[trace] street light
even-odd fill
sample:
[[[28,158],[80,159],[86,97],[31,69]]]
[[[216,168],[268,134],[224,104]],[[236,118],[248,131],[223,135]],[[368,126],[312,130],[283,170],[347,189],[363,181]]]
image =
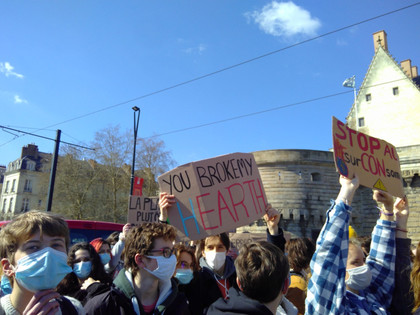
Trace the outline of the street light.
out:
[[[134,112],[134,144],[133,155],[131,173],[131,178],[130,195],[134,194],[133,193],[134,175],[135,161],[136,147],[137,139],[138,125],[139,127],[140,109],[136,106],[132,107],[132,108]],[[137,116],[136,114],[137,112]]]

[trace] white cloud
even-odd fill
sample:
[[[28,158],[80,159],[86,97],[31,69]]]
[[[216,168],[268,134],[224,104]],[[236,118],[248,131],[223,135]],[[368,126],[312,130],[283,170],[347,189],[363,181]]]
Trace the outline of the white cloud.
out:
[[[207,49],[206,45],[202,44],[197,45],[199,46],[189,47],[183,50],[184,52],[188,54],[196,54],[200,55]]]
[[[0,73],[3,73],[6,77],[13,76],[14,76],[21,79],[24,77],[22,74],[17,73],[13,71],[14,67],[8,62],[0,62]]]
[[[311,16],[310,12],[298,6],[292,2],[278,2],[274,1],[264,6],[261,11],[255,11],[246,13],[245,15],[259,25],[262,30],[268,34],[280,37],[290,38],[294,36],[302,36],[300,35],[312,36],[316,35],[318,30],[321,26],[321,23],[319,19]]]
[[[14,103],[17,104],[23,104],[21,103],[27,104],[28,102],[27,100],[23,99],[18,95],[15,95],[14,98]]]

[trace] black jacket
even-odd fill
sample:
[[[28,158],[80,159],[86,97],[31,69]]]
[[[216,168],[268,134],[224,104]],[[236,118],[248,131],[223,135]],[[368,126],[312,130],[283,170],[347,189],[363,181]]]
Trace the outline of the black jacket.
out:
[[[225,268],[223,277],[218,277],[207,264],[203,256],[200,260],[201,269],[198,273],[196,281],[192,282],[187,293],[187,297],[190,305],[191,314],[204,314],[208,307],[217,300],[223,296],[218,286],[216,279],[226,279],[230,287],[237,287],[236,280],[236,272],[233,261],[230,256],[226,256]]]
[[[226,314],[232,314],[263,315],[272,315],[272,313],[266,306],[255,300],[249,298],[236,288],[232,287],[229,291],[229,300],[219,299],[214,303],[213,303],[208,310],[207,315]]]
[[[132,299],[136,297],[134,289],[125,274],[125,269],[122,269],[114,281],[114,285],[110,291],[95,297],[86,303],[85,308],[87,314],[93,314],[98,315],[102,314],[123,315],[135,315]],[[166,315],[190,315],[187,302],[184,294],[178,292],[177,282],[173,279],[171,279],[171,287],[169,293],[165,299],[158,304],[152,314],[157,315],[165,314]],[[139,304],[140,314],[146,314],[143,309],[140,303]]]

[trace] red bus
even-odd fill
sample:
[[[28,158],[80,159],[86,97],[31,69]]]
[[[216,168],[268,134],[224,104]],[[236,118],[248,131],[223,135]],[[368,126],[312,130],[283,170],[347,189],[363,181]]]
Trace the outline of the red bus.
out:
[[[89,242],[94,239],[99,237],[106,238],[114,231],[122,232],[123,224],[114,223],[108,222],[97,221],[83,220],[65,220],[68,224],[70,231],[71,245],[80,242]],[[0,227],[7,223],[10,221],[0,221]]]

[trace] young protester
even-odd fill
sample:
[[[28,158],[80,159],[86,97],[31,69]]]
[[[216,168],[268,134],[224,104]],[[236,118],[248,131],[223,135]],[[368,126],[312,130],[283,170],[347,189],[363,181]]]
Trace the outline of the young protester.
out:
[[[221,234],[210,236],[200,241],[197,247],[201,250],[200,253],[199,264],[201,268],[198,274],[197,280],[188,291],[195,293],[194,297],[189,296],[189,303],[190,309],[193,314],[204,314],[210,305],[220,298],[229,299],[229,288],[233,287],[237,288],[235,266],[232,258],[227,255],[230,247],[230,240],[227,233],[221,233]],[[284,251],[285,240],[283,236],[283,232],[278,226],[280,217],[277,211],[270,207],[272,206],[267,204],[266,213],[264,217],[267,222],[267,239]],[[166,223],[168,216],[168,211],[175,202],[175,196],[162,191],[159,200],[159,205],[161,212],[159,220]]]
[[[229,292],[230,298],[226,300],[221,298],[211,305],[208,311],[207,315],[222,314],[251,314],[255,315],[292,314],[297,314],[297,309],[284,296],[288,288],[289,282],[289,266],[287,258],[279,248],[273,244],[263,241],[262,242],[247,244],[242,247],[235,263],[237,274],[236,280],[238,287],[230,287]]]
[[[351,211],[351,203],[354,195],[359,185],[359,181],[357,177],[350,179],[340,176],[341,189],[336,200],[327,212],[326,222],[317,240],[317,247],[311,262],[312,277],[309,282],[306,303],[306,314],[387,314],[387,308],[390,307],[395,278],[395,230],[396,226],[392,207],[383,209],[372,234],[372,242],[369,255],[365,264],[363,251],[357,244],[349,241],[348,227]],[[386,193],[374,191],[374,200],[388,205]],[[398,198],[396,203],[397,207],[404,207]]]
[[[119,234],[118,241],[113,244],[113,240],[109,241],[111,240],[101,238],[97,238],[91,241],[90,243],[95,249],[100,256],[106,272],[115,278],[121,269],[121,265],[120,263],[121,257],[124,247],[126,235],[133,226],[133,225],[128,223],[123,227],[123,231]]]
[[[182,244],[178,244],[174,246],[177,261],[176,268],[174,276],[179,282],[180,290],[182,285],[186,285],[190,283],[196,277],[199,270],[198,264],[196,259],[194,250],[193,249]]]
[[[176,235],[175,229],[169,225],[158,223],[147,223],[132,229],[126,237],[124,255],[124,263],[125,269],[121,270],[114,282],[115,287],[109,291],[94,297],[86,303],[85,308],[87,314],[111,314],[115,315],[122,314],[163,314],[167,315],[176,314],[190,314],[185,296],[179,293],[176,280],[172,279],[176,266],[176,258],[173,252],[174,242]]]
[[[414,304],[414,297],[411,288],[410,276],[411,268],[411,240],[407,236],[407,226],[409,214],[409,207],[407,198],[399,200],[393,205],[393,198],[387,195],[387,199],[383,203],[383,207],[386,209],[393,209],[396,222],[396,231],[395,235],[396,247],[395,276],[395,285],[391,303],[389,310],[391,314],[400,315],[411,315]]]
[[[298,310],[299,314],[304,314],[305,310],[305,301],[306,297],[307,285],[309,278],[305,271],[309,266],[313,253],[306,243],[303,238],[290,239],[286,244],[286,249],[288,260],[290,266],[291,282],[288,290],[286,296],[286,298],[296,306]]]
[[[2,297],[0,301],[0,314],[84,314],[82,306],[76,299],[61,296],[54,290],[58,284],[72,269],[66,264],[68,243],[70,242],[68,226],[62,218],[45,212],[31,211],[18,216],[0,230],[0,252],[5,254],[1,261],[4,274],[9,278],[13,288],[11,293]]]
[[[60,283],[57,287],[57,292],[63,295],[71,296],[81,301],[83,305],[92,297],[108,290],[112,282],[111,276],[106,273],[103,265],[98,254],[93,247],[93,246],[85,242],[77,243],[70,248],[68,256],[67,263],[73,270],[73,272],[69,273]]]

